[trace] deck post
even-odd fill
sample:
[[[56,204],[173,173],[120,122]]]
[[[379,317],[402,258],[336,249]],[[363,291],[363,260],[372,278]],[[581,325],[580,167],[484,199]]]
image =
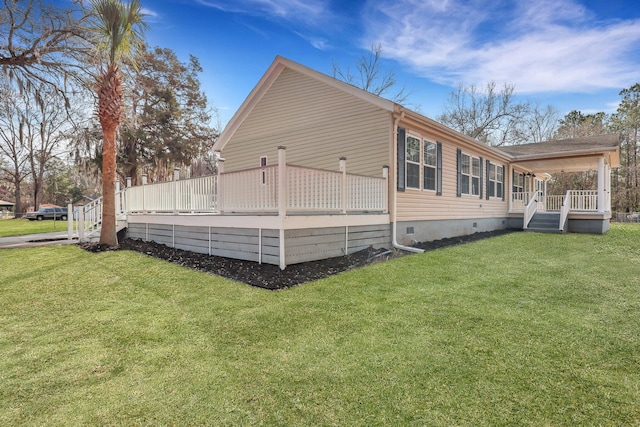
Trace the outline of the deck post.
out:
[[[73,238],[73,206],[70,202],[67,207],[67,212],[68,232],[68,240],[72,240]]]
[[[81,243],[84,239],[85,215],[85,207],[84,205],[79,207],[78,216],[78,223],[77,227],[78,233],[78,239]]]
[[[180,169],[176,167],[177,168],[174,168],[173,186],[174,190],[174,214],[177,213],[178,209],[178,203],[179,197],[178,190],[178,186],[177,182],[179,181],[179,173]]]
[[[600,157],[598,160],[598,166],[597,189],[597,209],[599,213],[603,213],[605,210],[605,167],[604,158]]]
[[[145,188],[143,187],[142,192],[142,211],[145,211]],[[147,183],[147,174],[145,173],[146,174],[142,174],[142,187],[143,185],[144,187]]]
[[[346,184],[346,162],[347,158],[343,156],[344,157],[340,157],[339,169],[342,173],[341,184],[341,213],[346,214],[347,193]]]
[[[126,177],[126,187],[129,188],[132,186],[132,178],[130,177]]]
[[[121,181],[117,180],[114,182],[115,192],[115,206],[116,224],[117,222],[117,217],[118,213],[122,210],[122,205],[120,197],[120,182]]]
[[[221,158],[217,158],[217,186],[215,191],[216,193],[217,203],[216,209],[219,214],[223,214],[224,210],[224,201],[223,197],[224,189],[223,181],[224,163],[225,159]]]
[[[285,235],[284,224],[284,217],[286,217],[287,209],[287,189],[286,146],[278,146],[278,202],[279,214],[281,221],[280,220],[279,239],[279,266],[283,271],[286,267]]]

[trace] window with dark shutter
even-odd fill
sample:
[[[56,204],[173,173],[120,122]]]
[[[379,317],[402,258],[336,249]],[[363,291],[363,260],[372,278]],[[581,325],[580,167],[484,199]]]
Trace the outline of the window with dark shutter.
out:
[[[479,175],[479,198],[482,199],[483,197],[483,158],[481,157],[479,157],[480,168]]]

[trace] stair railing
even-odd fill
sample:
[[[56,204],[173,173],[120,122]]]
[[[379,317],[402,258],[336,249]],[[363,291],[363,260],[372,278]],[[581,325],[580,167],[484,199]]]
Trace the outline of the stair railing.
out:
[[[83,241],[99,234],[101,229],[103,208],[103,197],[100,197],[79,208],[78,215],[78,223],[77,228],[79,241]],[[126,219],[126,188],[121,190],[118,187],[115,195],[116,221]]]
[[[568,215],[571,209],[571,190],[568,190],[564,198],[561,209],[561,213],[559,226],[559,230],[566,231]]]
[[[538,208],[538,203],[540,192],[535,191],[529,193],[529,199],[524,211],[523,222],[523,229],[527,229],[529,223],[533,217]]]

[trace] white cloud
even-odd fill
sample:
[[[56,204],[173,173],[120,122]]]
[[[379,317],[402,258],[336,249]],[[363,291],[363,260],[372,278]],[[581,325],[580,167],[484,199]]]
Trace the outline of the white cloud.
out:
[[[312,1],[302,0],[194,0],[199,4],[232,13],[238,13],[256,16],[261,16],[282,19],[287,21],[300,22],[307,25],[320,26],[324,23],[329,16],[328,8],[325,0],[316,0]]]
[[[142,12],[145,16],[145,21],[148,22],[160,22],[160,14],[155,11],[145,7],[142,7]]]
[[[590,11],[574,0],[505,1],[485,0],[377,0],[367,4],[365,25],[368,29],[366,44],[381,43],[384,55],[409,65],[416,73],[440,83],[452,85],[459,82],[482,84],[488,81],[515,83],[518,92],[586,92],[603,88],[620,88],[635,83],[639,77],[640,61],[640,20],[598,21]]]

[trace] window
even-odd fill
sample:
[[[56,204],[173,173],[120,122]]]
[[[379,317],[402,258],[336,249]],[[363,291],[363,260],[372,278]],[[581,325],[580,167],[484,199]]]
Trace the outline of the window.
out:
[[[504,171],[504,167],[489,163],[489,177],[487,189],[488,197],[502,198],[503,196]]]
[[[407,188],[413,188],[420,189],[420,139],[411,136],[407,136],[406,151],[406,182]]]
[[[481,161],[479,158],[473,157],[472,160],[472,195],[480,195],[480,174],[481,176],[480,167]]]
[[[500,198],[504,198],[504,166],[499,166],[497,167],[496,188],[496,197]]]
[[[524,174],[522,173],[518,173],[514,171],[513,178],[513,184],[512,189],[513,193],[520,193],[524,191]]]
[[[489,168],[488,196],[491,197],[495,197],[496,183],[496,165],[491,163],[490,164]]]
[[[437,157],[437,144],[424,140],[424,154],[423,177],[423,189],[435,191],[436,189],[436,179]]]
[[[461,158],[461,194],[469,194],[470,172],[470,156],[463,154]]]
[[[480,158],[475,157],[465,154],[461,154],[460,171],[460,193],[468,195],[480,195],[480,177],[481,173]]]
[[[261,183],[264,185],[266,185],[267,177],[266,172],[267,171],[263,169],[261,172]],[[267,166],[267,158],[266,156],[262,156],[260,159],[260,167],[264,167],[263,168]]]
[[[406,129],[398,127],[397,157],[398,161],[398,180],[397,187],[398,191],[403,191],[406,189],[412,189],[430,191],[434,191],[437,196],[442,196],[442,144],[439,142],[432,142],[415,135],[409,135]]]

